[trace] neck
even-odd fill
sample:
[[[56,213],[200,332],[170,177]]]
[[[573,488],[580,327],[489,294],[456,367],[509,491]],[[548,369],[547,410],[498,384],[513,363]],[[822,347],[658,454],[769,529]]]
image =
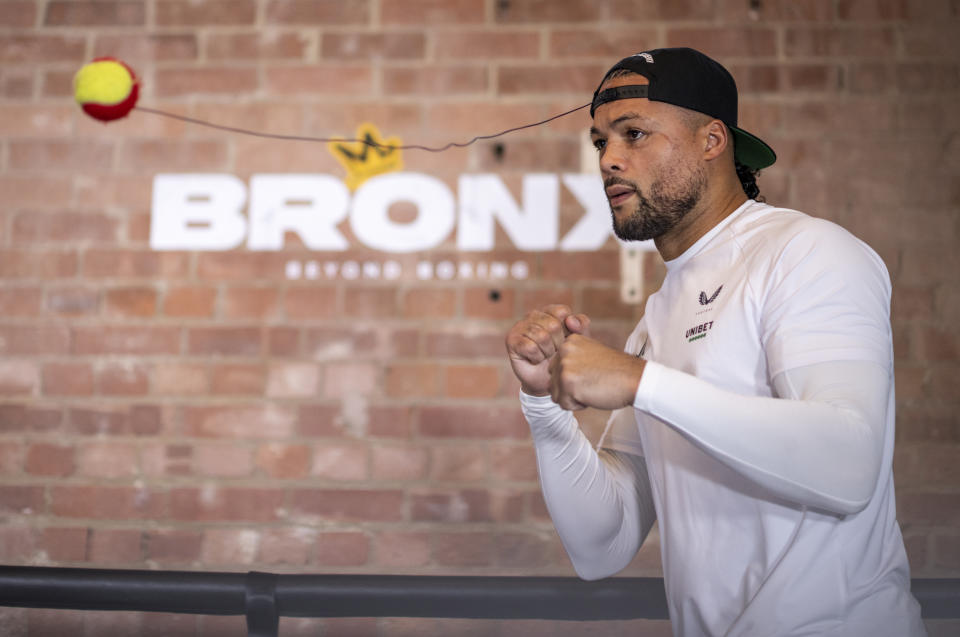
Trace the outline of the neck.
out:
[[[738,179],[734,187],[725,187],[712,191],[708,188],[697,207],[684,216],[678,224],[666,233],[654,239],[657,249],[664,261],[675,259],[681,255],[714,227],[740,207],[747,199]]]

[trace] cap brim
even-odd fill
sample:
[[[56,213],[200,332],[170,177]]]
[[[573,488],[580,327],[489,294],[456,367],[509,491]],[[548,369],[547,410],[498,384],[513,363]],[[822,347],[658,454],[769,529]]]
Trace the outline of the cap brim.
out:
[[[752,169],[759,170],[774,164],[776,160],[776,155],[772,148],[757,137],[737,127],[730,127],[735,137],[735,159],[740,163]]]

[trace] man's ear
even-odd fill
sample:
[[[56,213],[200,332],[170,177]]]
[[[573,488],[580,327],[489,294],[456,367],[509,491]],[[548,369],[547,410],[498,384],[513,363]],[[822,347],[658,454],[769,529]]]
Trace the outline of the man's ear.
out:
[[[704,145],[704,159],[709,160],[721,156],[732,141],[729,130],[721,121],[715,119],[708,123],[703,130],[705,130]]]

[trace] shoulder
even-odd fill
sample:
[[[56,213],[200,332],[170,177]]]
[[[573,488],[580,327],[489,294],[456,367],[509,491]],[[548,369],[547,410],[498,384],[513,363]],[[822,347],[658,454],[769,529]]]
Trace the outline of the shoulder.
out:
[[[744,257],[751,266],[772,270],[783,276],[797,269],[813,272],[828,272],[846,273],[852,276],[871,276],[889,282],[889,277],[883,261],[869,246],[843,227],[826,219],[817,218],[796,210],[757,204],[750,207],[730,225]]]

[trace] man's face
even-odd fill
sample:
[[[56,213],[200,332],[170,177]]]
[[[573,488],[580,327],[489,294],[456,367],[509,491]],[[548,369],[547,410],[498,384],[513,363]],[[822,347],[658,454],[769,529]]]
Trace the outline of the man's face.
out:
[[[673,228],[698,204],[706,186],[706,172],[702,164],[690,118],[678,107],[642,98],[611,101],[596,108],[590,137],[598,151],[601,171],[613,218],[614,231],[622,240],[645,240],[659,237]],[[625,85],[649,84],[644,76],[632,74],[610,79],[603,84],[603,89]]]

